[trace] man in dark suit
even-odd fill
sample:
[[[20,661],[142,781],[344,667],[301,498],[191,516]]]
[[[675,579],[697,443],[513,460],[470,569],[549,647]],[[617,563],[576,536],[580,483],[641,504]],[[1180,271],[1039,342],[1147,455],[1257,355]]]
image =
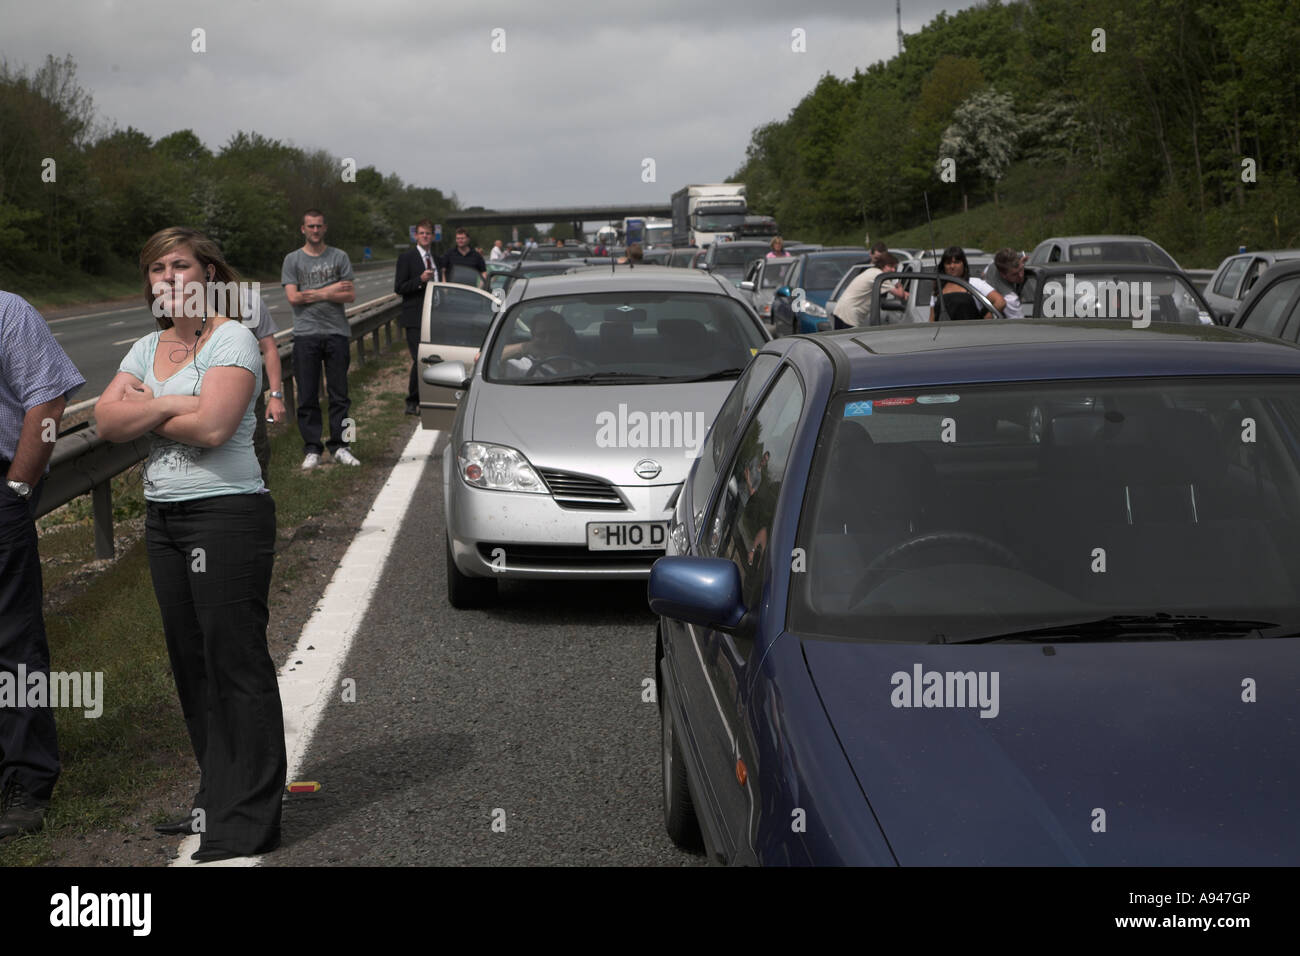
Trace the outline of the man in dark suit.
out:
[[[412,361],[405,411],[409,415],[419,415],[418,368],[418,349],[420,340],[422,309],[427,283],[440,281],[441,273],[438,260],[432,251],[433,223],[426,218],[418,223],[416,229],[417,246],[402,253],[397,259],[394,291],[403,298],[399,323],[405,331],[408,348]]]

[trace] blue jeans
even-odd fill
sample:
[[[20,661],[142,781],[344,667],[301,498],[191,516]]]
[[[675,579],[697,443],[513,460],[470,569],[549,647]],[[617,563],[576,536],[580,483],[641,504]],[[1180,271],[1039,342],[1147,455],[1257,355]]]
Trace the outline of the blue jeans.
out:
[[[331,453],[348,444],[342,437],[350,409],[348,390],[348,370],[350,363],[350,339],[344,335],[309,335],[294,337],[293,360],[298,393],[297,412],[298,425],[304,442],[304,452],[320,454],[322,450],[322,416],[319,397],[322,364],[329,405],[330,436],[327,444]]]

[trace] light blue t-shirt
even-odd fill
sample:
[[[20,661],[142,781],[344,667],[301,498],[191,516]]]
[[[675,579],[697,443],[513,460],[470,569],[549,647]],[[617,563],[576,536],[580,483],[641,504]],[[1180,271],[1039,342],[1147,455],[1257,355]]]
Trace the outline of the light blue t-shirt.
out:
[[[151,451],[143,472],[144,495],[148,501],[173,502],[224,495],[256,493],[264,490],[260,468],[252,445],[256,389],[233,436],[220,446],[209,448],[188,445],[153,434]],[[256,337],[238,321],[228,320],[216,329],[193,361],[162,382],[154,375],[154,360],[161,332],[155,332],[138,340],[120,365],[120,370],[136,377],[152,390],[154,395],[199,395],[206,371],[212,367],[235,366],[248,369],[260,383],[263,365]]]

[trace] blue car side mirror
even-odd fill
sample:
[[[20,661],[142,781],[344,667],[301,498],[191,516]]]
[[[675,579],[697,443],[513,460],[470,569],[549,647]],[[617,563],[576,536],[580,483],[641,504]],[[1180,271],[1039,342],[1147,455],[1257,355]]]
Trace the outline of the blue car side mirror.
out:
[[[787,298],[791,297],[791,291],[789,286],[785,286],[783,285],[775,291],[774,295],[778,297]]]
[[[658,615],[699,625],[724,629],[736,627],[745,615],[738,567],[730,559],[669,556],[658,559],[652,567],[647,590],[650,608]]]

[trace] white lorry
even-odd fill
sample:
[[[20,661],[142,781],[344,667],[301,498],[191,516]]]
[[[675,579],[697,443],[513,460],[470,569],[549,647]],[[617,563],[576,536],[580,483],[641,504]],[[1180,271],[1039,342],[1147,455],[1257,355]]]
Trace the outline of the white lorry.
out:
[[[697,246],[703,248],[718,240],[729,239],[744,221],[747,210],[744,184],[736,183],[688,185],[674,193],[671,200],[673,216],[672,242],[674,246]]]

